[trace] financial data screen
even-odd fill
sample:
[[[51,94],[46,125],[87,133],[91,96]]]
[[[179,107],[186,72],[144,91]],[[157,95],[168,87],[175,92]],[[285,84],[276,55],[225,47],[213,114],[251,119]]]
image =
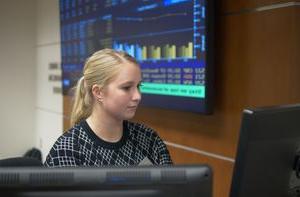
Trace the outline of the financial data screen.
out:
[[[207,15],[206,13],[207,9],[206,0],[60,0],[61,39],[61,43],[63,78],[63,90],[64,94],[68,94],[69,89],[73,87],[82,75],[82,71],[86,58],[98,50],[105,48],[110,48],[125,51],[135,57],[138,61],[141,67],[142,73],[142,82],[141,91],[145,100],[145,104],[150,103],[150,106],[166,107],[184,109],[179,102],[183,99],[188,99],[187,105],[197,105],[189,107],[195,111],[203,111],[205,107],[205,103],[207,87],[206,75],[207,63]],[[177,104],[167,103],[163,103],[171,101],[177,102]]]

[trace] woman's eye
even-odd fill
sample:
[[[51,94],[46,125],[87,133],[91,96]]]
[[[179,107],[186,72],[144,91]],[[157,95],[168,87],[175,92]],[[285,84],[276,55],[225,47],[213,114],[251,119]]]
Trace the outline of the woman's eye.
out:
[[[127,86],[122,88],[125,90],[129,90],[131,87],[128,86],[127,88]]]

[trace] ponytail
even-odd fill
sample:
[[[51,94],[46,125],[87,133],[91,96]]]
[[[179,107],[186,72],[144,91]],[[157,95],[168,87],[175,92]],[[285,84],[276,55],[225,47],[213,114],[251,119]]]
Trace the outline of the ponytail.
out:
[[[84,82],[84,77],[81,77],[77,83],[75,90],[75,97],[73,106],[71,114],[71,126],[73,126],[83,120],[89,117],[91,113],[91,96],[87,90],[86,89]]]

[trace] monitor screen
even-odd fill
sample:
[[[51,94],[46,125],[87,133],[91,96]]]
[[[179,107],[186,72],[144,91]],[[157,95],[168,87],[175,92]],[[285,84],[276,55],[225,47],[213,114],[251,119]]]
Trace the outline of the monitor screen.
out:
[[[299,160],[300,134],[300,105],[290,105],[288,106],[279,106],[244,110],[243,115],[238,147],[232,182],[230,197],[277,197],[300,196],[300,188],[299,169],[300,165]],[[299,172],[297,177],[296,168]]]
[[[83,197],[81,196],[90,197],[98,196],[105,197],[168,197],[193,197],[197,196],[206,197],[212,197],[212,173],[210,168],[205,165],[187,165],[183,166],[147,166],[125,167],[97,168],[43,168],[39,167],[31,168],[26,167],[20,168],[0,168],[0,196],[26,196],[31,197],[35,196],[44,197]]]
[[[212,112],[213,52],[213,0],[113,0],[108,1],[96,0],[60,0],[61,47],[63,78],[63,93],[68,95],[69,89],[73,87],[82,75],[82,69],[86,58],[96,51],[105,48],[125,51],[135,57],[141,66],[143,83],[140,89],[143,95],[142,105],[171,109],[208,113]]]

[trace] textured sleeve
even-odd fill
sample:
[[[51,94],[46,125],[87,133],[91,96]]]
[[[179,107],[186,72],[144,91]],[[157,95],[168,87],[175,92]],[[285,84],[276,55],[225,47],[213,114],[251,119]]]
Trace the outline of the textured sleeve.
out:
[[[57,140],[51,149],[45,160],[44,165],[44,166],[49,167],[71,167],[80,166],[81,164],[79,150],[75,144],[74,145],[74,141],[72,137],[68,137],[63,135]]]
[[[168,165],[173,164],[168,150],[167,147],[161,138],[157,135],[156,134],[153,149],[153,150],[155,158],[157,164],[162,165]]]

